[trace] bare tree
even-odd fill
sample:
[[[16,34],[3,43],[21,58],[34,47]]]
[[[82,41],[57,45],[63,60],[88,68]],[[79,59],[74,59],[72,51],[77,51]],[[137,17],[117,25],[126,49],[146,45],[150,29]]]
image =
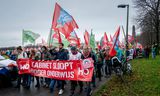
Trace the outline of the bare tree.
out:
[[[143,40],[144,45],[151,44],[155,41],[156,41],[156,42],[158,45],[159,47],[159,38],[160,22],[160,16],[159,18],[160,12],[160,0],[133,0],[134,4],[135,4],[135,8],[137,8],[137,11],[138,13],[136,21],[137,21],[138,25],[141,29],[142,32],[144,32],[144,34],[141,34],[145,36],[142,36],[144,41]],[[154,40],[155,38],[156,40]],[[147,32],[149,33],[146,33]],[[157,35],[154,35],[155,34]]]

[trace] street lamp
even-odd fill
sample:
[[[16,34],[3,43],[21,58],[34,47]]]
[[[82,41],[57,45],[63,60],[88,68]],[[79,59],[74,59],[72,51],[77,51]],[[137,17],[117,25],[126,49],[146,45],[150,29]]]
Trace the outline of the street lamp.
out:
[[[127,57],[128,44],[128,28],[129,16],[129,4],[121,4],[116,7],[121,8],[126,8],[127,6],[127,16],[126,29],[126,35],[125,37],[126,41],[126,59]]]

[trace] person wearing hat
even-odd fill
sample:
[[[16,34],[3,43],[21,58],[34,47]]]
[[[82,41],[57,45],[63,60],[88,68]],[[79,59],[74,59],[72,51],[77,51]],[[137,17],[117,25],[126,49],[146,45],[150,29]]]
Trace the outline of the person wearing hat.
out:
[[[69,55],[69,60],[80,60],[81,58],[81,53],[78,52],[77,48],[73,46],[72,48],[71,46],[71,53]],[[70,96],[74,96],[74,92],[78,82],[78,85],[79,83],[80,89],[79,93],[81,93],[83,89],[83,82],[81,81],[75,81],[71,80],[71,92]]]

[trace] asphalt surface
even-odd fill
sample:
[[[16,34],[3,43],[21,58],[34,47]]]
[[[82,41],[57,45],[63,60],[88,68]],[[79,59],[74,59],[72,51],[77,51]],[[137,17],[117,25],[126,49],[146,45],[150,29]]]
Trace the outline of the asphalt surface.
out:
[[[16,82],[13,82],[13,86],[8,88],[4,88],[0,89],[0,96],[69,96],[70,94],[70,83],[68,80],[67,83],[65,87],[64,94],[62,95],[58,95],[58,90],[56,87],[54,93],[55,94],[51,93],[50,92],[49,88],[45,88],[41,87],[39,88],[35,88],[35,84],[36,83],[32,82],[30,89],[23,88],[21,85],[20,89],[14,88]],[[91,87],[93,88],[93,93],[91,94],[93,94],[103,85],[110,79],[108,78],[102,77],[102,81],[99,81],[97,77],[96,80],[96,86],[95,88]],[[85,88],[84,88],[82,93],[79,93],[79,86],[76,87],[75,96],[86,96]]]

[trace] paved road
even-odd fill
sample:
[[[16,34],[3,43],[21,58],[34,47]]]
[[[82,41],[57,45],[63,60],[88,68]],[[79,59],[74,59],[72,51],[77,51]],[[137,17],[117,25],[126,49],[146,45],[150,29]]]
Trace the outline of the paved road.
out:
[[[28,90],[22,87],[19,89],[17,89],[13,87],[6,88],[0,89],[0,96],[52,96],[54,95],[50,93],[49,88],[45,88],[41,87],[38,89],[34,87],[34,83],[33,82],[30,89],[28,89]],[[98,81],[98,79],[96,79],[96,88],[93,88],[93,95],[104,83],[105,85],[106,81],[110,80],[108,79],[103,77],[102,80],[103,81]],[[60,96],[69,96],[70,92],[70,82],[67,82],[67,86],[65,88],[64,94]],[[84,91],[80,94],[78,94],[79,87],[77,87],[76,90],[76,95],[74,96],[85,96],[86,92]],[[55,87],[55,91],[53,92],[55,92],[54,96],[58,96],[57,93],[58,95],[58,91]],[[13,82],[13,85],[15,85],[15,82]]]

